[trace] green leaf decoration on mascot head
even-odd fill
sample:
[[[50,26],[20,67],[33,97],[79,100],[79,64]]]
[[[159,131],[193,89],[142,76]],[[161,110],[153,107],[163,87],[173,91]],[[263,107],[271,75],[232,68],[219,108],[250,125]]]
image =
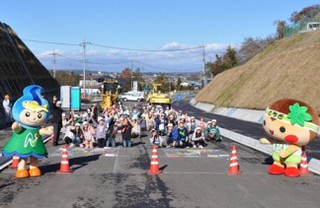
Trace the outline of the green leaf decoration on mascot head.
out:
[[[312,121],[312,116],[307,112],[308,108],[304,106],[300,106],[299,103],[295,103],[294,105],[290,105],[289,107],[290,113],[288,114],[288,118],[289,118],[292,125],[297,124],[303,127],[304,127],[305,121]]]

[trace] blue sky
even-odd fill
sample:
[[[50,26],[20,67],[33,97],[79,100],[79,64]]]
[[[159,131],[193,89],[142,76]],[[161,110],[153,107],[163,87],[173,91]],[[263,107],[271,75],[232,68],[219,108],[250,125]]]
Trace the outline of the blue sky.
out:
[[[319,1],[307,0],[270,0],[266,1],[248,0],[157,0],[56,0],[52,1],[46,0],[1,0],[0,11],[0,21],[9,24],[46,67],[51,69],[53,57],[48,55],[54,51],[62,55],[57,58],[57,68],[82,68],[81,62],[73,59],[82,59],[82,48],[78,46],[68,46],[31,42],[26,39],[71,43],[79,44],[85,38],[89,43],[135,49],[174,49],[195,47],[206,43],[206,60],[213,60],[215,53],[221,53],[228,45],[239,46],[245,37],[264,37],[275,32],[274,20],[288,20],[292,13],[305,7],[319,3]],[[119,71],[126,67],[131,67],[131,59],[134,68],[139,67],[146,71],[200,71],[202,66],[201,50],[196,50],[173,52],[154,52],[132,51],[99,47],[88,44],[87,51],[88,62],[97,64],[88,64],[88,69],[100,69],[106,71]]]

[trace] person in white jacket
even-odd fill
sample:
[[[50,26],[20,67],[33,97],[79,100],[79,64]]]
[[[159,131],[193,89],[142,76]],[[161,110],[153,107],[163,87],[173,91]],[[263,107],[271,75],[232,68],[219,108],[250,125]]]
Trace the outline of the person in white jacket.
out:
[[[5,115],[5,120],[7,125],[10,125],[12,121],[12,115],[11,111],[12,107],[12,103],[11,103],[9,95],[5,95],[3,102],[3,106]]]
[[[203,132],[202,132],[200,127],[197,127],[194,132],[192,136],[192,139],[191,139],[193,146],[193,148],[198,148],[196,147],[203,148],[205,144],[205,142]]]

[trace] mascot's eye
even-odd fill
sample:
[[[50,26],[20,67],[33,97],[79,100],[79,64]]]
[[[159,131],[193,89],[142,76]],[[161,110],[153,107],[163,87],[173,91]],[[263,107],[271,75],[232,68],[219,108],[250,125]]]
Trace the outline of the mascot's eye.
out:
[[[41,119],[42,118],[42,114],[38,114],[38,118]]]
[[[264,119],[263,123],[264,127],[266,125],[266,121]]]
[[[26,117],[29,117],[30,115],[29,111],[28,113],[27,111],[25,114]]]
[[[286,131],[285,127],[283,127],[281,126],[279,130],[280,130],[280,132],[284,133]]]

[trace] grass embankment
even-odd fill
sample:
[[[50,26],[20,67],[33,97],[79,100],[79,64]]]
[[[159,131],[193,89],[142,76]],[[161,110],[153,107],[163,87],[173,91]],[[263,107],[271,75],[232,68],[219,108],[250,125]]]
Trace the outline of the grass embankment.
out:
[[[306,102],[316,107],[320,113],[320,30],[310,33],[300,34],[292,37],[283,39],[275,42],[254,57],[245,64],[224,72],[218,75],[205,87],[196,96],[197,101],[213,104],[217,106],[256,109],[265,109],[272,101],[283,98],[295,98]]]

